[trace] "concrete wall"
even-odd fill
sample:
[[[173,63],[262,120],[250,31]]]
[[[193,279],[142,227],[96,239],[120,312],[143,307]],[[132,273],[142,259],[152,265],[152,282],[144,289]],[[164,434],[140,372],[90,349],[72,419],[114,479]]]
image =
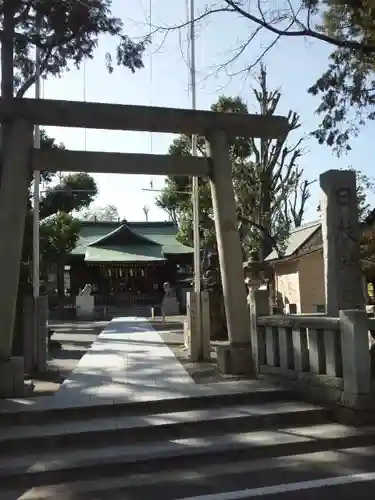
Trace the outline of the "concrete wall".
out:
[[[317,312],[317,305],[325,305],[324,269],[323,251],[319,250],[305,256],[299,260],[299,278],[300,300],[301,313],[312,313]]]
[[[300,290],[298,266],[298,261],[297,261],[279,263],[275,265],[275,284],[278,301],[283,307],[286,313],[286,304],[296,304],[297,308],[297,313],[301,313],[300,306]]]

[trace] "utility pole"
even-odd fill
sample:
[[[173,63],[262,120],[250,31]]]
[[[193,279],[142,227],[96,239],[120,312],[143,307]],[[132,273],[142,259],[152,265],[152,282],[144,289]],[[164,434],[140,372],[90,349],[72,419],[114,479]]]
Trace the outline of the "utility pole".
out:
[[[200,302],[201,288],[201,267],[200,244],[199,215],[199,178],[194,176],[192,180],[192,193],[193,215],[193,228],[194,250],[194,290],[197,296],[197,325],[199,329],[197,333],[201,338],[201,306]],[[195,61],[196,57],[195,42],[195,7],[194,0],[190,0],[190,47],[191,51],[190,56],[190,74],[191,86],[192,108],[194,111],[196,108],[196,65]],[[197,135],[192,135],[192,156],[197,156]]]
[[[40,171],[35,170],[34,174],[33,207],[33,244],[32,271],[33,294],[34,298],[38,298],[40,294],[40,212]],[[35,62],[35,99],[40,99],[40,75],[41,55],[40,48],[36,45]],[[38,124],[34,126],[34,149],[40,149],[40,127]],[[37,34],[40,35],[40,17],[37,21]]]

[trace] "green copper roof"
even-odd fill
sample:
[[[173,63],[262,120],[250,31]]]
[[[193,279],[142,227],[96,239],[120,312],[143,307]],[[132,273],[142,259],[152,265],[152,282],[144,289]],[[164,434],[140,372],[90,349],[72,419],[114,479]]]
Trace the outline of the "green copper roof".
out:
[[[194,248],[183,245],[176,240],[176,236],[178,231],[176,226],[172,223],[133,223],[129,225],[133,231],[155,242],[163,247],[163,254],[192,254]]]
[[[113,245],[117,246],[140,245],[144,245],[159,246],[158,244],[131,229],[128,224],[123,224],[118,227],[107,234],[99,238],[89,245],[92,246],[100,246],[104,245],[108,247]]]
[[[86,248],[100,238],[108,234],[108,233],[114,229],[109,229],[108,225],[99,224],[94,228],[82,223],[79,240],[76,247],[72,252],[73,255],[85,255]]]
[[[193,249],[181,244],[176,240],[177,228],[172,222],[93,222],[82,222],[79,240],[77,246],[73,251],[71,255],[84,256],[86,261],[94,262],[119,262],[164,260],[169,255],[181,255],[193,253]]]
[[[165,259],[161,251],[161,247],[154,245],[144,245],[140,246],[132,245],[127,246],[98,247],[95,246],[88,247],[85,254],[85,261],[90,262],[137,262],[164,261]]]

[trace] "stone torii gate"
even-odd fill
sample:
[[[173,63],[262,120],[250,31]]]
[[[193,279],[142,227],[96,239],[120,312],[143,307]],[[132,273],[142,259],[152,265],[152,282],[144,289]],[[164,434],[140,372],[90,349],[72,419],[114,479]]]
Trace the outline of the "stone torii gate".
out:
[[[28,182],[32,170],[79,171],[94,173],[117,173],[157,175],[185,175],[206,177],[210,180],[228,332],[234,362],[239,349],[248,351],[248,365],[252,363],[250,340],[250,321],[246,298],[240,241],[237,227],[236,206],[232,182],[232,166],[229,156],[228,139],[239,136],[262,138],[277,138],[285,136],[290,129],[286,117],[198,111],[169,108],[91,103],[68,101],[0,98],[0,122],[7,125],[8,135],[3,150],[3,160],[0,193],[0,280],[0,386],[0,394],[8,392],[16,385],[14,380],[23,380],[23,369],[22,360],[13,358],[11,354],[23,236],[28,196]],[[165,155],[135,154],[57,150],[46,151],[32,149],[33,127],[36,123],[42,126],[75,127],[96,129],[168,133],[205,136],[209,147],[210,158],[190,157],[177,157]]]

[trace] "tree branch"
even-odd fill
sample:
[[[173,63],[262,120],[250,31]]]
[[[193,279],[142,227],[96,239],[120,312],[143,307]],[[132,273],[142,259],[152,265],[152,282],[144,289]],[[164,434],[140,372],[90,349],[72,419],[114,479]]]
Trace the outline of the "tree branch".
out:
[[[238,219],[239,221],[249,225],[257,229],[262,237],[268,240],[277,253],[278,257],[282,257],[282,252],[279,247],[278,244],[277,239],[272,235],[270,233],[264,226],[256,222],[241,215],[238,215]]]
[[[16,94],[16,98],[22,98],[27,91],[36,81],[36,73],[35,71],[33,75],[32,75],[24,81],[18,90]],[[47,50],[42,61],[41,60],[40,69],[40,75],[42,75],[46,69],[48,65],[51,54],[52,54],[53,49],[52,47],[48,49]]]
[[[353,50],[359,50],[364,54],[370,54],[375,53],[375,45],[352,41],[345,39],[340,39],[332,37],[307,27],[294,31],[289,31],[289,27],[285,29],[280,29],[265,20],[264,15],[260,18],[248,12],[241,7],[233,0],[224,0],[226,4],[239,14],[244,17],[257,24],[278,36],[289,37],[307,37],[319,40],[337,47],[345,48]]]

